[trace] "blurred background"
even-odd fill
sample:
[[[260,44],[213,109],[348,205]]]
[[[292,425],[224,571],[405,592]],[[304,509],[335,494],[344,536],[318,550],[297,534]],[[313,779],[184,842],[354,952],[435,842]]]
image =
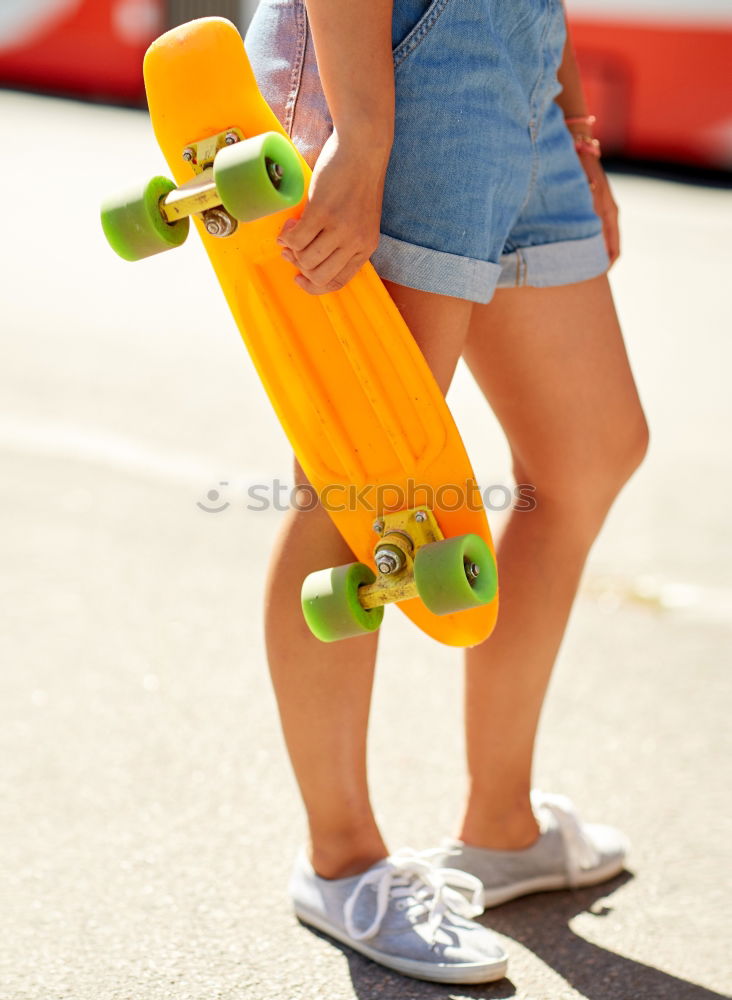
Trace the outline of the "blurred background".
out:
[[[729,0],[566,0],[589,102],[598,118],[597,132],[606,154],[732,170],[732,102],[730,72],[732,57],[732,17]],[[6,0],[0,6],[0,83],[98,99],[106,98],[135,103],[145,102],[140,62],[147,46],[162,31],[196,17],[218,14],[229,18],[245,30],[257,0]]]
[[[305,831],[270,688],[261,626],[263,575],[283,513],[249,509],[248,488],[291,480],[291,455],[198,242],[132,266],[116,258],[103,239],[98,214],[101,198],[133,179],[167,172],[144,110],[141,63],[148,41],[169,26],[206,13],[225,14],[245,29],[253,3],[137,0],[1,0],[0,5],[0,174],[5,190],[0,261],[0,1000],[438,1000],[449,991],[401,979],[298,927],[290,912],[286,878]],[[732,23],[729,0],[567,0],[576,44],[621,211],[623,253],[610,278],[653,439],[647,460],[620,497],[591,555],[543,716],[537,755],[537,785],[572,796],[586,817],[622,826],[634,844],[627,873],[595,890],[524,899],[485,915],[511,953],[509,978],[489,989],[461,989],[455,1000],[718,1000],[732,991],[730,948],[732,611],[731,449]],[[369,758],[376,811],[392,845],[428,848],[452,831],[463,793],[460,660],[457,652],[430,642],[393,609],[383,625]],[[510,483],[510,460],[499,428],[463,366],[448,396],[482,486]],[[489,512],[496,531],[504,514]]]

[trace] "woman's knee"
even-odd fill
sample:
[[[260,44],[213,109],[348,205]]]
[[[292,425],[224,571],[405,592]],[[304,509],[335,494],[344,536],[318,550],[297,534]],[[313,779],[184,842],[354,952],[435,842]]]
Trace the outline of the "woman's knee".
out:
[[[621,487],[641,465],[647,453],[650,441],[650,430],[644,413],[640,405],[629,430],[625,453],[626,462],[625,467],[625,477],[620,484]]]
[[[649,429],[640,405],[635,413],[628,415],[621,426],[617,425],[604,434],[582,435],[575,441],[557,441],[555,447],[544,449],[534,457],[514,456],[514,472],[517,482],[532,485],[537,509],[563,521],[567,527],[588,542],[594,539],[614,499],[642,462],[649,445]]]

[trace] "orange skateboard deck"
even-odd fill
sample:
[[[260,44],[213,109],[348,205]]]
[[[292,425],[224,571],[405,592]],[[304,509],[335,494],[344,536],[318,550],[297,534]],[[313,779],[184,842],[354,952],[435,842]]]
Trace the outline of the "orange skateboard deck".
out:
[[[327,495],[329,515],[359,561],[378,571],[374,560],[375,522],[391,512],[424,504],[430,508],[444,537],[479,535],[493,549],[488,523],[464,445],[448,408],[420,350],[372,266],[367,263],[342,291],[312,296],[294,284],[295,268],[283,260],[276,238],[288,217],[300,217],[306,198],[296,206],[243,224],[224,239],[209,235],[200,217],[193,217],[234,318],[275,411],[308,478],[319,496]],[[153,131],[178,186],[190,183],[194,176],[189,150],[208,137],[233,131],[245,138],[271,132],[286,134],[259,91],[239,33],[228,20],[207,17],[169,31],[152,44],[145,57],[144,74]],[[397,602],[399,607],[420,629],[442,643],[467,647],[483,641],[495,626],[498,592],[487,604],[444,614],[431,613],[417,596]],[[298,153],[307,186],[311,172]]]

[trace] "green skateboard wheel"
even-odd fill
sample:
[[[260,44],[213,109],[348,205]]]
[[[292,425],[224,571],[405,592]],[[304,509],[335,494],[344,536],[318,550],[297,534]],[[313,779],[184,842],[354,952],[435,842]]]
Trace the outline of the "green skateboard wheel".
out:
[[[311,573],[304,579],[301,595],[303,614],[310,630],[320,641],[329,642],[369,633],[379,628],[383,618],[384,608],[364,609],[358,599],[358,589],[361,584],[372,583],[376,576],[369,567],[360,563],[352,563]]]
[[[294,147],[286,137],[276,132],[268,132],[222,148],[214,159],[214,180],[224,208],[235,218],[241,221],[251,221],[297,205],[304,195],[304,178],[300,162]]]
[[[162,198],[176,187],[172,181],[164,177],[156,177],[144,184],[139,183],[108,199],[102,204],[101,215],[102,228],[111,247],[119,256],[128,261],[137,261],[181,245],[189,233],[189,219],[185,218],[171,224],[167,223],[160,213],[159,204]]]
[[[497,593],[497,572],[494,558],[487,543],[478,535],[469,534],[424,545],[417,551],[414,563],[414,577],[420,599],[431,612],[441,615],[464,610],[489,603]]]

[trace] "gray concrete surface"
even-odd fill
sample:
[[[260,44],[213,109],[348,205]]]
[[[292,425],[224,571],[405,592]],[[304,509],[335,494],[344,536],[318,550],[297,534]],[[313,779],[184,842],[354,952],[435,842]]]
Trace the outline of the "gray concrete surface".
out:
[[[712,1000],[730,990],[730,672],[732,531],[730,523],[730,193],[625,177],[617,179],[626,251],[612,279],[654,436],[650,459],[616,506],[592,557],[543,720],[538,760],[538,785],[574,796],[586,815],[623,826],[635,843],[628,873],[601,889],[524,899],[485,917],[503,935],[511,957],[509,978],[491,987],[451,989],[404,980],[299,927],[289,910],[285,879],[304,827],[268,684],[261,630],[262,573],[281,514],[245,510],[246,485],[289,476],[289,453],[197,244],[133,267],[116,259],[103,242],[96,215],[100,197],[132,175],[154,174],[162,165],[144,116],[138,113],[0,93],[4,182],[3,239],[0,248],[2,633],[0,637],[0,996],[5,1000],[337,1000],[518,997],[522,1000]],[[371,747],[374,801],[392,844],[428,847],[450,830],[462,794],[459,657],[419,635],[395,612],[387,617],[375,697]],[[499,431],[464,371],[450,397],[483,481],[505,482],[508,462]],[[231,506],[218,515],[196,507],[214,487]]]

